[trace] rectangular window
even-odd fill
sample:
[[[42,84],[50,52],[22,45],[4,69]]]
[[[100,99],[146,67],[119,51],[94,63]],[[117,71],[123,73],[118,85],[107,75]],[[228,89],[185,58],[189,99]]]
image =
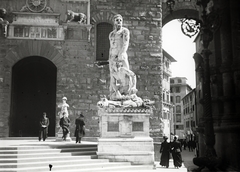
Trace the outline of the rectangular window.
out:
[[[183,130],[184,129],[183,125],[175,125],[176,130]]]
[[[181,114],[176,114],[176,122],[181,123]]]
[[[176,103],[181,103],[181,97],[180,96],[176,96]]]
[[[180,93],[180,87],[176,87],[176,89],[175,87],[176,93]]]
[[[173,96],[170,96],[170,99],[171,103],[174,103],[173,98]]]
[[[108,122],[108,125],[107,128],[108,126],[107,131],[110,132],[118,132],[119,130],[119,122]]]
[[[132,125],[132,131],[143,131],[143,122],[133,122]]]

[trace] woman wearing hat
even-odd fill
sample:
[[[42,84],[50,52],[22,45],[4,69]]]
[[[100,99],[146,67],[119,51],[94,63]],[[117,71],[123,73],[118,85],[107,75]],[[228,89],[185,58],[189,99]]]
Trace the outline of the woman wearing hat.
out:
[[[166,136],[163,137],[164,140],[161,145],[160,152],[162,155],[161,154],[160,164],[161,166],[165,166],[167,168],[169,167],[170,151],[170,144],[171,143],[167,142],[168,137]]]
[[[75,123],[76,127],[75,131],[76,143],[81,143],[81,139],[85,134],[85,126],[84,117],[81,113],[77,119],[76,117]]]

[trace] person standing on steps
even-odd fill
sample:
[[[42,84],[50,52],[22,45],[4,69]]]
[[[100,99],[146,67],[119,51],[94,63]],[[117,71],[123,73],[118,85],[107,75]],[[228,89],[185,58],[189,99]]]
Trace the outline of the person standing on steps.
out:
[[[43,115],[41,119],[40,118],[40,122],[39,125],[40,123],[39,134],[39,140],[40,142],[42,138],[44,142],[45,141],[47,137],[48,132],[49,120],[46,115],[46,112],[43,112]]]
[[[63,132],[63,136],[62,137],[65,142],[66,140],[67,135],[69,132],[70,120],[67,116],[66,112],[64,112],[62,113],[63,117],[61,118],[59,123],[60,127],[62,127]]]
[[[81,113],[79,116],[75,121],[76,128],[75,131],[76,143],[81,143],[81,139],[85,134],[85,126],[84,117]]]
[[[161,166],[165,166],[167,168],[169,167],[170,151],[170,144],[168,141],[167,143],[168,137],[166,136],[163,137],[164,140],[161,145],[160,150],[161,155],[160,164]]]

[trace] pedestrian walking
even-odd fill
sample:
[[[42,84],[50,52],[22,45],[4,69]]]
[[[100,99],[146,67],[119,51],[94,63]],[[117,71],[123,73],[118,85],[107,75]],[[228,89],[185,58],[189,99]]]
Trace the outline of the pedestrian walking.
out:
[[[42,138],[44,142],[45,141],[47,137],[48,133],[49,120],[46,115],[46,112],[43,112],[43,115],[41,119],[40,118],[40,122],[39,125],[40,123],[39,130],[39,140],[40,142]]]
[[[63,112],[63,116],[60,120],[60,123],[59,124],[62,128],[63,132],[63,136],[62,137],[65,142],[66,140],[67,135],[69,132],[70,120],[67,116],[66,112]]]
[[[76,143],[81,143],[81,139],[85,134],[85,126],[84,117],[81,113],[78,118],[75,120],[75,124],[76,126],[75,131]]]
[[[167,143],[168,137],[166,136],[163,137],[164,140],[161,145],[160,150],[161,155],[160,164],[161,166],[165,166],[167,168],[169,167],[170,151],[170,144],[168,141]]]
[[[172,143],[171,144],[171,150],[174,164],[175,168],[178,168],[182,166],[182,155],[181,157],[182,148],[181,144],[178,140],[178,136],[174,136],[174,139]]]
[[[183,144],[184,150],[186,150],[187,145],[187,141],[188,140],[184,139]]]

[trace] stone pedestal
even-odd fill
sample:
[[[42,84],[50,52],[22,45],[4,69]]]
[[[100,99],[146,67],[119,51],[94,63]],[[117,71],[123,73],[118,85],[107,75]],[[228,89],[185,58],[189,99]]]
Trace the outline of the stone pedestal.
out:
[[[117,162],[123,161],[130,162],[133,164],[154,164],[154,150],[153,139],[149,135],[149,117],[151,113],[152,113],[150,109],[140,108],[116,108],[112,109],[108,108],[101,109],[98,110],[99,119],[100,137],[98,140],[98,149],[97,154],[99,159],[110,159],[110,161]]]

